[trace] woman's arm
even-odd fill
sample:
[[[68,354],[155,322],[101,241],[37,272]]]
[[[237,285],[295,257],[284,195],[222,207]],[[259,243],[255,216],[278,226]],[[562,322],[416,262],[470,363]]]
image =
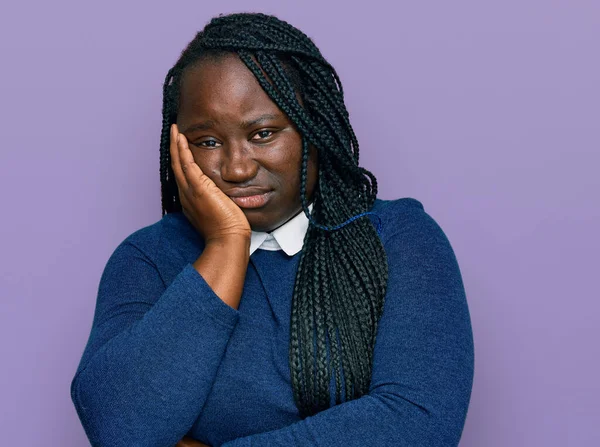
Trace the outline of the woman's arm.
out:
[[[241,209],[227,196],[221,191],[209,177],[204,174],[194,159],[184,135],[179,133],[177,127],[174,123],[171,128],[170,145],[171,162],[176,181],[183,212],[190,222],[202,236],[206,244],[203,255],[194,262],[194,267],[202,276],[221,299],[230,306],[237,310],[242,293],[245,275],[249,259],[249,251],[251,235],[251,229],[247,219]]]
[[[84,428],[93,445],[129,446],[136,445],[173,445],[185,435],[196,419],[212,386],[216,372],[238,317],[237,311],[223,302],[191,264],[187,264],[167,288],[152,261],[133,244],[126,242],[119,246],[109,260],[100,283],[93,326],[86,348],[71,386],[72,398]],[[227,275],[227,266],[222,266],[223,274]]]
[[[238,318],[237,308],[241,297],[249,255],[250,227],[242,211],[206,177],[195,163],[184,138],[178,138],[175,126],[172,133],[171,154],[183,209],[189,220],[203,236],[206,243],[203,252],[193,265],[188,263],[175,279],[166,287],[152,258],[131,238],[117,248],[107,264],[100,283],[94,320],[88,343],[71,386],[71,395],[79,416],[92,445],[128,446],[139,445],[173,445],[185,435],[200,413],[213,382],[231,334]]]
[[[470,318],[460,272],[452,248],[439,226],[422,209],[406,211],[409,216],[395,233],[386,239],[385,244],[389,265],[388,291],[384,311],[378,330],[370,392],[359,399],[341,404],[279,430],[238,438],[222,445],[229,446],[375,446],[448,447],[457,445],[461,436],[471,392],[474,356]]]

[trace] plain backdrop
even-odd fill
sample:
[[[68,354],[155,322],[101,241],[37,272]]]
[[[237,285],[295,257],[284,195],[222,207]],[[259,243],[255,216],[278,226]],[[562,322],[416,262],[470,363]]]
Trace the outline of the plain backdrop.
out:
[[[338,70],[345,88],[347,103],[361,146],[361,164],[378,175],[381,198],[416,197],[445,231],[457,255],[467,291],[475,339],[476,357],[474,387],[461,447],[568,446],[600,446],[600,350],[599,346],[600,166],[600,3],[596,1],[344,1],[124,1],[80,2],[62,0],[5,2],[0,7],[0,184],[1,188],[0,251],[0,445],[85,446],[87,441],[70,399],[69,387],[90,331],[99,279],[108,257],[126,235],[161,218],[158,159],[162,83],[165,75],[194,34],[219,12],[258,11],[276,14],[308,33]]]

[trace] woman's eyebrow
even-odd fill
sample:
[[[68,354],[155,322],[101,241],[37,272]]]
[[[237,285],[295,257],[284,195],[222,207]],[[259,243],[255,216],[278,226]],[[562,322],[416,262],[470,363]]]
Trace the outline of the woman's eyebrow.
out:
[[[208,121],[204,121],[193,124],[189,126],[182,131],[182,133],[184,133],[201,130],[210,130],[214,128],[215,127],[215,123],[213,121],[209,120]]]
[[[242,121],[239,126],[244,129],[260,124],[266,121],[273,120],[277,119],[281,117],[281,114],[265,114],[251,120]]]
[[[240,124],[240,128],[246,129],[270,120],[275,120],[280,118],[283,116],[280,114],[264,114],[254,119],[242,121]],[[186,133],[196,131],[201,131],[210,130],[215,127],[215,122],[211,120],[207,120],[192,124],[186,128],[182,130],[182,133]]]

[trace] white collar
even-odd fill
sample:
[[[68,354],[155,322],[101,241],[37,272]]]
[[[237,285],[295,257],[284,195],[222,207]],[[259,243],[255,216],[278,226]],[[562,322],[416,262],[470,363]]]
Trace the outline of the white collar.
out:
[[[269,233],[252,231],[251,235],[250,254],[251,256],[258,248],[271,251],[282,250],[289,256],[293,256],[302,250],[305,235],[309,225],[309,221],[302,209],[299,213],[283,225]],[[308,208],[311,213],[313,204],[309,204]]]

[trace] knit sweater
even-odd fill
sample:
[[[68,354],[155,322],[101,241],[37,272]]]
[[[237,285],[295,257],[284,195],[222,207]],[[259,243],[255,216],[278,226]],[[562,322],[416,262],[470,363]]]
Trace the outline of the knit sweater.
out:
[[[474,365],[474,351],[470,318],[460,271],[451,245],[440,227],[416,199],[406,198],[391,201],[377,200],[372,210],[382,221],[381,238],[388,258],[389,278],[384,307],[377,332],[369,394],[302,419],[294,403],[289,364],[289,347],[291,300],[300,253],[290,257],[282,251],[257,250],[250,257],[241,302],[237,310],[223,303],[192,265],[202,252],[204,242],[182,213],[172,213],[126,238],[111,255],[101,278],[90,336],[71,386],[71,397],[92,446],[173,446],[186,434],[212,446],[456,446],[460,439],[470,399]]]

